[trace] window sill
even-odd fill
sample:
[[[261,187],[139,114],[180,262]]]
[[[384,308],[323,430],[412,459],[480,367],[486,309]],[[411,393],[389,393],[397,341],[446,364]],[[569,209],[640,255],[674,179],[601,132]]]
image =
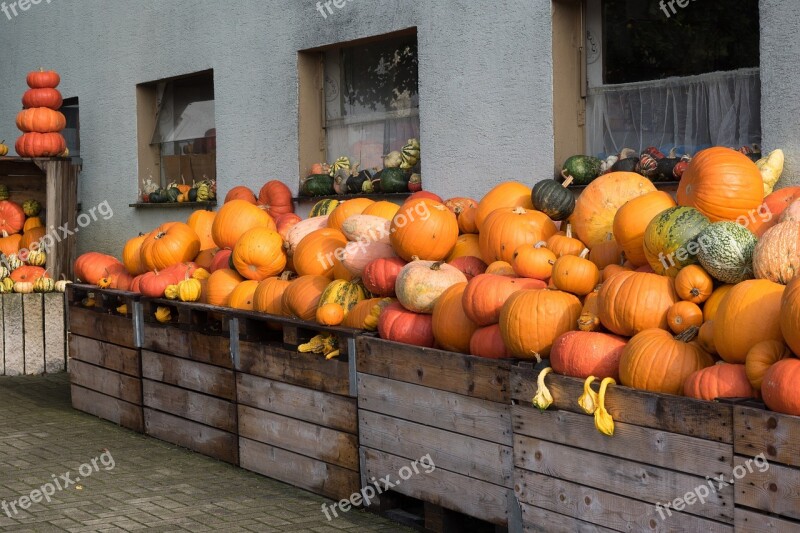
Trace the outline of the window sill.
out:
[[[345,200],[354,198],[383,199],[390,200],[394,198],[401,199],[407,197],[414,193],[408,192],[402,192],[400,193],[366,193],[344,194],[327,195],[317,196],[306,196],[294,197],[293,201],[297,202],[310,201],[317,201],[327,199]]]
[[[160,203],[144,202],[140,202],[128,204],[129,207],[150,209],[148,208],[165,208],[169,209],[180,208],[203,208],[209,210],[217,205],[217,201],[213,201],[209,202],[166,202]]]

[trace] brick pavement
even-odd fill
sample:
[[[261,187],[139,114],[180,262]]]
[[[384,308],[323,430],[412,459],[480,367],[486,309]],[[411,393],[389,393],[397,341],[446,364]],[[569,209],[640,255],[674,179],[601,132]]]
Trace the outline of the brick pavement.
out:
[[[119,532],[134,531],[314,532],[318,533],[411,531],[394,523],[360,510],[351,511],[329,522],[320,511],[324,498],[169,444],[135,433],[71,408],[67,374],[55,374],[38,377],[0,377],[0,503],[14,501],[68,471],[79,478],[78,467],[108,451],[115,465],[107,471],[102,463],[97,463],[99,470],[63,491],[57,491],[50,502],[33,503],[28,509],[10,517],[0,508],[0,531],[30,532],[73,531]]]

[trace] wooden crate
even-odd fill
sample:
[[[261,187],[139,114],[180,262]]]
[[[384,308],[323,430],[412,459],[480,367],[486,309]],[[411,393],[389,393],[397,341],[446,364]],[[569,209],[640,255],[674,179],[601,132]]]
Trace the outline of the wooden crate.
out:
[[[67,289],[68,305],[69,348],[72,406],[77,409],[105,419],[139,432],[144,432],[142,404],[141,357],[140,338],[136,331],[141,323],[141,310],[138,294],[109,290],[101,290],[94,286],[77,284],[70,284]],[[92,307],[86,307],[83,302],[91,294],[96,304]],[[121,315],[117,310],[123,304],[127,306],[127,312]]]
[[[64,372],[66,365],[66,345],[65,300],[63,293],[0,294],[0,376],[35,375],[45,373]]]
[[[785,415],[768,411],[753,401],[735,405],[733,410],[734,432],[735,518],[736,530],[744,532],[800,532],[800,417]]]
[[[285,317],[270,317],[260,313],[236,312],[234,325],[238,331],[236,357],[240,463],[243,468],[337,500],[348,498],[359,489],[358,425],[355,383],[355,338],[359,331],[342,328],[328,328]],[[297,345],[322,332],[337,335],[341,355],[329,360],[318,354],[297,352]]]
[[[521,506],[525,531],[687,531],[734,531],[734,491],[731,485],[711,490],[707,477],[729,481],[733,478],[733,414],[731,405],[690,399],[614,386],[606,395],[606,407],[615,420],[615,434],[611,437],[600,434],[594,426],[594,417],[584,413],[576,402],[583,391],[583,380],[550,374],[545,381],[555,401],[546,412],[533,407],[531,401],[535,394],[538,371],[527,363],[513,367],[511,378],[513,404],[515,491]],[[703,485],[709,492],[704,505],[698,501],[674,511],[675,500]],[[656,504],[673,503],[669,510],[657,510]]]
[[[152,436],[232,464],[238,464],[237,414],[236,409],[236,385],[231,354],[230,332],[225,326],[230,310],[197,303],[188,303],[159,299],[143,299],[142,377],[145,433]],[[172,321],[164,324],[157,322],[153,316],[158,306],[168,306],[171,311]]]
[[[513,489],[512,436],[509,383],[511,363],[401,344],[364,336],[359,338],[357,351],[360,448],[362,467],[362,484],[391,475],[392,480],[402,481],[392,491],[423,502],[425,528],[443,529],[440,507],[514,531],[518,530],[519,516]],[[429,473],[416,473],[407,479],[398,478],[399,469],[429,455],[436,469]]]
[[[9,188],[10,200],[21,203],[29,199],[36,199],[42,206],[45,212],[41,215],[45,228],[51,228],[48,234],[52,237],[53,245],[47,248],[47,263],[46,267],[54,279],[59,279],[62,274],[68,279],[73,279],[73,264],[76,257],[76,235],[63,232],[60,228],[76,234],[80,228],[78,222],[77,186],[80,166],[65,158],[35,158],[1,157],[0,162],[0,184],[5,184]],[[80,220],[82,226],[102,220],[99,214],[90,210]]]

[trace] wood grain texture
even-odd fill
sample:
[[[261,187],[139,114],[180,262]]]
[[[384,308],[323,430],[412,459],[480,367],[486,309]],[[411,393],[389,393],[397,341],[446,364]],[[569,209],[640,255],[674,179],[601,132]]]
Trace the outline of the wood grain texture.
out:
[[[542,411],[529,404],[512,405],[514,433],[644,463],[696,475],[717,477],[720,473],[730,478],[733,465],[733,445],[726,444],[615,421],[614,438],[602,438],[595,428],[593,416],[560,410],[550,410]]]
[[[522,514],[523,518],[523,533],[612,533],[614,530],[595,525],[567,516],[556,513],[540,508],[521,503]]]
[[[235,403],[177,387],[145,379],[142,383],[143,391],[143,406],[148,407],[232,433],[237,433],[237,416]]]
[[[787,518],[800,519],[800,469],[785,466],[774,463],[767,464],[762,462],[756,464],[754,459],[746,457],[736,456],[735,461],[734,474],[736,478],[735,489],[735,501],[737,506],[742,506],[777,514]]]
[[[544,475],[569,481],[627,497],[643,499],[652,504],[672,501],[706,483],[706,478],[684,474],[650,465],[617,458],[519,435],[514,436],[514,458],[516,467]],[[710,495],[706,503],[687,506],[685,513],[706,517],[719,522],[733,523],[733,487],[727,486]],[[609,438],[598,435],[598,438]]]
[[[736,453],[752,457],[763,453],[767,460],[771,462],[777,462],[793,466],[800,467],[800,417],[786,415],[751,407],[735,406],[734,411],[734,447]]]
[[[359,414],[360,445],[412,460],[429,455],[434,464],[439,468],[513,489],[513,460],[511,447],[491,442],[388,416],[361,410]]]
[[[236,435],[192,421],[148,408],[144,408],[145,433],[159,439],[190,449],[207,456],[233,464],[238,464],[238,440]]]
[[[353,434],[358,434],[358,426],[356,400],[352,398],[314,390],[247,374],[237,373],[237,400],[239,404],[248,406],[290,417],[310,423]]]
[[[144,424],[142,406],[129,403],[80,386],[73,383],[71,389],[72,406],[76,409],[104,419],[140,433],[144,433]]]
[[[627,423],[729,444],[733,442],[733,407],[729,404],[711,402],[664,394],[653,393],[621,386],[613,386],[608,389],[605,406],[615,421]],[[582,413],[576,401],[583,392],[583,380],[551,374],[546,377],[546,383],[555,401],[550,408]],[[514,366],[511,377],[512,398],[520,403],[530,403],[536,392],[536,379],[538,373],[526,366]],[[594,387],[597,391],[599,383],[595,383]]]
[[[240,467],[336,500],[347,498],[360,489],[358,472],[344,468],[259,442],[239,437]]]
[[[67,345],[64,310],[65,306],[65,295],[61,293],[44,293],[44,317],[45,329],[44,333],[45,367],[46,373],[52,373],[64,371],[66,359],[66,345]]]
[[[410,460],[361,446],[365,479],[383,479],[388,475],[395,486],[390,490],[473,517],[503,526],[508,525],[509,505],[516,505],[513,490],[438,468],[428,473],[420,468],[420,473],[411,475],[408,479],[402,479],[400,473],[402,468],[410,469]],[[380,482],[379,487],[385,486]]]
[[[735,525],[737,533],[797,533],[800,529],[800,521],[795,521],[760,513],[739,507],[735,508]]]
[[[510,387],[509,382],[511,363],[507,361],[488,359],[387,341],[376,337],[361,336],[357,340],[357,362],[359,372],[474,397],[491,401],[510,404]]]
[[[69,354],[70,358],[135,377],[141,377],[140,360],[140,351],[78,335],[69,334]]]
[[[232,371],[211,365],[188,360],[173,356],[142,350],[142,376],[148,379],[181,387],[229,400],[235,400],[235,379]]]
[[[145,322],[143,329],[143,348],[151,351],[173,355],[188,358],[190,354],[190,350],[189,331],[173,327],[169,327]]]
[[[359,409],[375,412],[460,434],[466,435],[509,446],[513,443],[509,405],[395,380],[359,373],[358,380]]]
[[[208,335],[197,332],[192,332],[189,337],[190,339],[190,352],[192,360],[212,364],[223,368],[232,369],[233,365],[230,350],[230,338],[227,334],[223,335]]]
[[[77,360],[72,360],[70,367],[70,375],[72,383],[136,405],[142,405],[141,380],[130,376]]]
[[[133,321],[128,317],[106,314],[70,305],[69,312],[69,331],[75,334],[108,342],[131,348],[136,348],[134,341]]]

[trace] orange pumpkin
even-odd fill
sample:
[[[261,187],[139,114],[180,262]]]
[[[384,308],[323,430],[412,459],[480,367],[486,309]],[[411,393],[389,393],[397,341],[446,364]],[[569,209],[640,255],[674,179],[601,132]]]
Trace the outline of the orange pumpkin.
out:
[[[696,304],[700,304],[708,300],[713,291],[713,279],[700,265],[688,265],[680,270],[675,279],[675,288],[678,295],[681,299]]]
[[[25,219],[25,215],[21,206],[14,202],[7,200],[2,200],[0,203],[0,233],[6,232],[10,235],[20,232],[24,225]]]
[[[744,365],[740,364],[719,363],[692,373],[686,380],[684,387],[684,394],[688,397],[710,401],[720,398],[752,398],[756,396],[756,392],[748,380]]]
[[[146,236],[140,247],[140,254],[141,260],[148,270],[161,270],[178,263],[190,261],[196,257],[200,249],[200,241],[194,230],[186,224],[181,222],[169,222],[160,226]]]
[[[58,111],[44,107],[38,107],[21,110],[16,117],[16,125],[19,130],[25,132],[34,132],[43,133],[58,132],[64,129],[66,125],[66,119],[64,115]]]
[[[507,262],[503,261],[495,261],[486,266],[485,273],[490,274],[494,274],[514,278],[518,277],[511,264]]]
[[[360,213],[366,215],[378,216],[391,221],[400,209],[400,205],[387,201],[378,201],[369,205]]]
[[[207,270],[211,271],[214,259],[216,255],[219,250],[219,248],[214,247],[209,249],[201,250],[195,258],[194,262],[198,264],[198,266]]]
[[[633,272],[621,272],[614,275],[604,282],[598,295],[598,313],[602,324],[610,331],[619,335],[631,336],[646,329],[655,328],[668,329],[667,314],[669,309],[678,299],[671,278],[649,273]]]
[[[148,235],[149,234],[141,233],[137,236],[128,240],[123,248],[122,257],[122,261],[129,273],[134,276],[142,274],[148,270],[147,266],[142,259],[141,248]]]
[[[715,289],[703,305],[704,321],[709,321],[714,320],[715,317],[720,304],[729,291],[735,286],[731,284],[724,285],[721,285]]]
[[[8,276],[15,282],[33,282],[42,277],[48,277],[46,270],[44,268],[37,266],[24,265],[12,271]]]
[[[614,219],[618,210],[628,201],[657,190],[651,181],[639,174],[628,172],[612,172],[601,176],[590,183],[577,199],[575,209],[570,218],[573,228],[578,238],[590,248],[603,241],[608,233],[613,231]]]
[[[319,324],[327,326],[336,326],[342,323],[345,317],[344,309],[340,304],[334,303],[328,303],[318,307],[316,314],[316,320]]]
[[[34,228],[39,227],[43,227],[44,224],[39,216],[33,216],[27,218],[24,223],[23,228],[23,232],[26,232]]]
[[[339,203],[329,215],[327,221],[328,227],[341,231],[345,220],[351,216],[362,214],[364,210],[375,202],[366,198],[353,198]]]
[[[212,273],[206,280],[207,284],[205,298],[208,304],[218,306],[228,306],[230,295],[234,290],[244,279],[235,270],[229,269],[219,269]]]
[[[782,341],[774,340],[767,340],[758,343],[751,347],[746,356],[745,367],[747,378],[752,386],[755,390],[760,390],[766,373],[770,367],[779,361],[793,356],[786,345]]]
[[[215,243],[219,248],[233,248],[240,237],[247,231],[256,227],[262,227],[276,231],[276,226],[272,217],[264,210],[243,200],[233,200],[221,206],[214,219],[212,225],[212,236]]]
[[[604,282],[611,278],[614,275],[620,272],[632,271],[633,269],[627,266],[613,264],[609,265],[603,269],[601,279]]]
[[[447,200],[442,203],[449,209],[457,216],[467,208],[475,208],[478,206],[478,202],[472,198],[466,197],[455,197]]]
[[[31,250],[38,250],[40,247],[40,240],[46,235],[46,229],[43,227],[37,227],[29,230],[22,235],[19,244],[20,249]]]
[[[457,215],[457,221],[460,233],[465,234],[477,234],[478,230],[476,220],[478,207],[467,207],[462,212]]]
[[[285,213],[275,218],[276,228],[277,231],[283,240],[288,240],[289,231],[297,224],[302,221],[301,217],[294,213]]]
[[[243,200],[256,206],[256,197],[252,190],[245,186],[235,186],[225,195],[224,203],[226,203],[236,199]]]
[[[677,334],[681,333],[691,327],[700,327],[703,323],[703,318],[702,311],[697,304],[687,301],[678,301],[670,307],[667,314],[667,318],[669,327],[673,333]]]
[[[690,342],[698,329],[691,329],[674,338],[668,331],[658,328],[649,328],[641,331],[632,337],[624,348],[620,362],[620,380],[624,385],[643,390],[679,395],[683,394],[685,380],[694,372],[714,364],[713,358],[695,343]]]
[[[282,214],[294,212],[294,205],[291,191],[285,184],[278,180],[271,180],[263,185],[259,192],[258,199],[258,205],[266,209],[270,216],[274,218]]]
[[[559,232],[554,234],[547,239],[547,247],[559,258],[566,255],[579,256],[586,247],[583,242],[573,237],[571,224],[567,224],[566,229],[564,233]]]
[[[476,257],[481,257],[478,235],[472,234],[465,234],[458,236],[455,246],[447,258],[447,262],[450,262],[459,257],[467,257],[471,256]]]
[[[478,231],[483,232],[483,224],[490,214],[495,210],[501,208],[512,209],[518,207],[528,210],[534,210],[531,200],[531,188],[519,182],[504,182],[491,189],[479,202],[475,216],[475,224]]]
[[[601,329],[599,316],[598,313],[598,298],[600,286],[598,286],[585,297],[581,314],[578,320],[578,328],[580,331],[591,332],[597,331]]]
[[[87,252],[78,257],[75,262],[73,268],[76,278],[85,283],[92,284],[96,284],[102,278],[106,276],[109,272],[114,270],[125,269],[124,265],[118,260],[112,256],[96,252]]]
[[[527,210],[521,207],[499,208],[489,214],[483,223],[479,237],[482,258],[488,264],[499,260],[511,263],[513,259],[514,251],[524,244],[534,244],[540,241],[545,241],[557,232],[557,228],[551,219],[541,211]]]
[[[341,326],[356,329],[361,329],[374,331],[377,327],[377,321],[382,310],[389,305],[397,300],[390,298],[372,298],[358,302],[346,315]]]
[[[613,232],[614,238],[624,253],[626,258],[636,267],[643,266],[648,264],[643,247],[645,230],[652,219],[662,211],[677,206],[671,195],[663,191],[653,191],[630,200],[621,206],[614,217],[613,226]]]
[[[317,307],[322,294],[330,282],[329,278],[324,276],[310,275],[301,276],[290,282],[289,286],[284,290],[282,299],[284,311],[287,314],[305,320],[310,321],[315,319]]]
[[[293,256],[293,262],[295,270],[300,276],[315,275],[333,279],[333,269],[336,260],[341,258],[348,243],[346,237],[338,230],[331,228],[323,228],[312,232],[304,237],[297,246]]]
[[[528,278],[543,280],[551,278],[553,267],[557,258],[555,254],[547,248],[545,241],[541,241],[535,244],[525,244],[517,248],[514,252],[511,263],[514,271],[518,276]]]
[[[204,250],[216,247],[212,234],[212,228],[216,213],[204,210],[197,210],[192,213],[187,220],[187,224],[194,230],[200,240],[200,249]]]
[[[432,315],[412,312],[404,308],[401,304],[395,302],[386,306],[380,313],[378,321],[378,333],[381,338],[416,346],[431,347],[435,344],[432,327]]]
[[[764,199],[763,182],[759,169],[752,160],[743,154],[725,147],[713,147],[702,151],[695,155],[682,176],[677,193],[678,205],[696,208],[713,222],[724,220],[734,221],[741,216],[747,216],[757,210]]]
[[[479,328],[474,331],[470,339],[469,353],[476,356],[494,359],[510,358],[511,356],[507,350],[503,341],[499,324],[494,324]]]
[[[734,286],[723,299],[714,318],[714,344],[721,358],[730,363],[744,363],[748,352],[755,344],[765,340],[782,340],[780,319],[781,307],[781,300],[785,287],[767,280],[748,280]]]
[[[257,227],[249,230],[241,236],[234,247],[231,257],[232,263],[239,274],[248,279],[259,281],[278,274],[282,272],[286,264],[286,257],[283,247],[283,240],[277,232],[263,227]]]
[[[470,341],[473,333],[479,327],[466,315],[462,302],[464,293],[468,282],[462,282],[451,286],[443,292],[434,305],[432,326],[434,337],[440,347],[446,350],[462,353],[469,353]]]
[[[699,329],[696,341],[700,346],[704,350],[710,354],[717,355],[717,351],[713,341],[713,320],[707,321],[702,324]]]
[[[785,341],[794,353],[800,354],[800,277],[797,277],[787,285],[781,301],[781,314],[780,325]]]
[[[413,258],[432,261],[441,261],[448,257],[457,242],[459,232],[455,215],[442,204],[423,198],[407,201],[398,213],[392,220],[390,228],[390,242],[397,255],[410,262]]]
[[[463,299],[462,303],[465,314],[468,318],[479,326],[491,325],[498,322],[504,303],[516,292],[527,289],[541,289],[545,288],[544,282],[535,279],[519,278],[512,278],[496,274],[484,273],[471,279],[463,292]]]
[[[554,371],[560,374],[583,379],[594,376],[600,379],[610,377],[619,380],[619,362],[627,339],[613,335],[604,333],[577,331],[570,331],[557,338],[553,346],[550,356],[550,362]]]
[[[788,284],[800,271],[800,222],[786,221],[778,224],[767,230],[757,242],[753,255],[753,266],[755,277],[768,279],[777,283]]]
[[[789,358],[776,362],[765,374],[761,389],[763,399],[768,408],[777,412],[796,416],[800,416],[800,396],[797,392],[800,388],[800,360],[795,358]]]
[[[619,264],[622,257],[621,254],[622,250],[614,238],[613,234],[609,232],[606,237],[602,242],[596,244],[590,248],[590,252],[588,258],[601,270],[610,265],[615,264]]]
[[[254,293],[253,307],[255,311],[266,313],[279,316],[284,314],[282,299],[284,292],[290,283],[291,273],[286,272],[277,277],[271,277],[264,280],[259,283]]]
[[[254,280],[245,280],[237,285],[230,294],[228,299],[227,306],[236,309],[248,311],[252,311],[254,308],[254,294],[259,282]]]
[[[54,157],[64,153],[66,149],[66,142],[63,136],[59,133],[52,132],[48,133],[28,132],[20,136],[15,143],[15,149],[18,155],[22,157]]]
[[[586,295],[592,292],[598,284],[600,280],[600,272],[596,265],[586,258],[589,252],[588,248],[584,250],[579,257],[572,255],[564,255],[558,258],[554,264],[551,278],[554,285],[559,289],[580,296]]]
[[[22,235],[18,234],[9,235],[4,232],[2,237],[0,237],[0,253],[1,253],[7,256],[18,253],[20,249],[20,242],[22,238]]]

